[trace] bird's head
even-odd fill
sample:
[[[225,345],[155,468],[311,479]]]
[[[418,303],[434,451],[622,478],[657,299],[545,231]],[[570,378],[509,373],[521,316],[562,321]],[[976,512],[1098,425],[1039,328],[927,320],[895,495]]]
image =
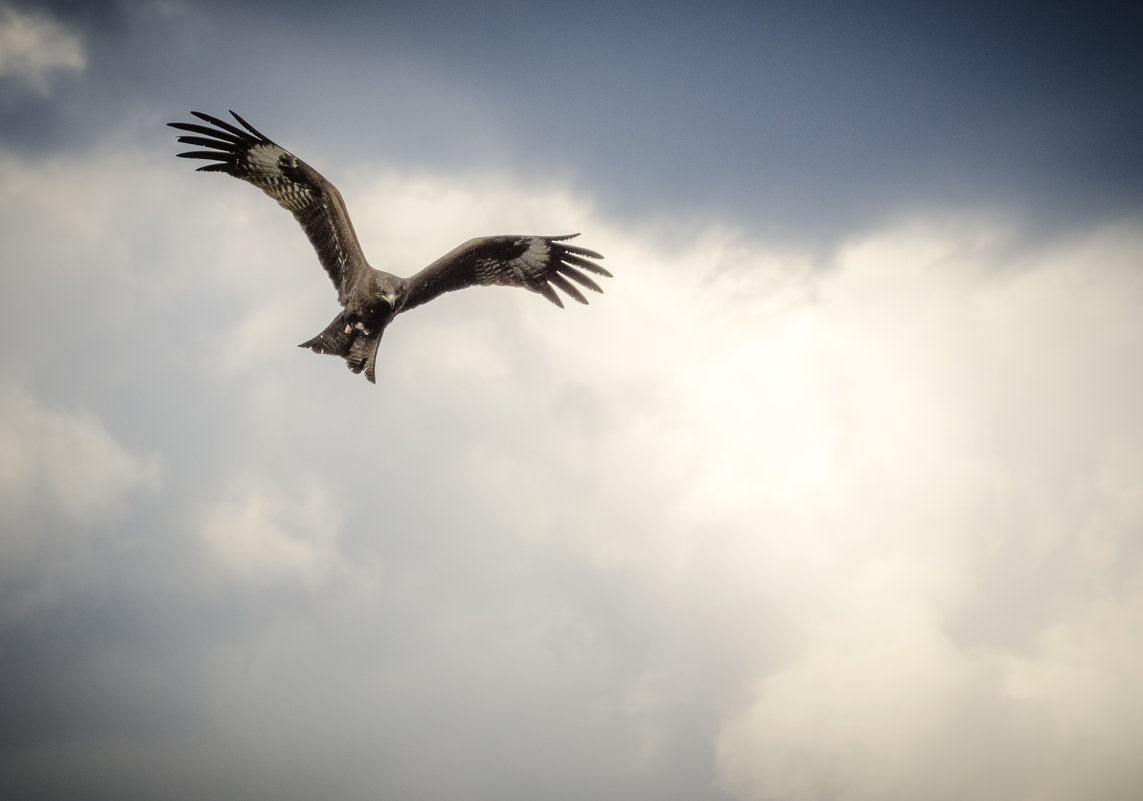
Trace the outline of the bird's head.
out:
[[[354,285],[345,301],[346,333],[354,328],[367,334],[382,330],[403,307],[407,291],[405,283],[401,278],[381,271],[372,270]]]
[[[389,307],[386,313],[386,317],[391,317],[402,309],[407,293],[407,288],[405,280],[397,276],[381,271],[376,271],[373,276],[374,282],[373,294],[378,302],[385,304]]]

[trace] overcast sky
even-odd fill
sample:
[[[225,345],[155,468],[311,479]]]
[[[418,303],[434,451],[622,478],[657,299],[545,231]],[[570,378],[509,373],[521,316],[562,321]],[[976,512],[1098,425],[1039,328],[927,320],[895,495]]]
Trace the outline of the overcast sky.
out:
[[[33,799],[396,799],[710,801],[1134,800],[1143,774],[1143,195],[1143,20],[1119,4],[358,2],[0,2],[0,796]],[[232,108],[340,186],[372,265],[407,276],[472,235],[579,232],[615,275],[589,306],[559,310],[532,293],[496,288],[453,293],[398,319],[383,340],[374,387],[333,359],[297,349],[337,311],[335,295],[295,221],[253,188],[182,161],[167,122]]]

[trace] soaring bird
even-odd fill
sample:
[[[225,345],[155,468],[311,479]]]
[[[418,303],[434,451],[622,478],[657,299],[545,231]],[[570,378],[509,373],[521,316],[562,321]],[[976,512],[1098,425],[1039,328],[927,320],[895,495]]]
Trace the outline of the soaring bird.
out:
[[[321,333],[298,346],[318,353],[332,354],[345,359],[350,370],[375,383],[375,362],[382,334],[394,317],[448,292],[476,285],[519,286],[538,293],[562,308],[563,304],[554,286],[581,303],[588,303],[577,285],[599,293],[603,291],[585,272],[610,278],[612,274],[591,260],[604,258],[597,252],[566,243],[576,236],[500,235],[472,238],[406,279],[371,267],[366,260],[339,190],[315,169],[261,133],[235,112],[230,112],[238,125],[201,112],[190,112],[205,124],[172,121],[169,126],[189,133],[177,141],[204,149],[178,153],[179,157],[211,161],[197,171],[225,173],[255,185],[291,213],[303,229],[333,283],[343,309]]]

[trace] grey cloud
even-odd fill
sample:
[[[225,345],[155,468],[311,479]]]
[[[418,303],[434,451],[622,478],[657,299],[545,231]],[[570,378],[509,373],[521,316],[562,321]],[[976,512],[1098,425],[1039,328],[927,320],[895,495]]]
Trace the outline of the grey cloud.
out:
[[[11,81],[37,94],[47,94],[53,73],[72,70],[82,70],[85,64],[84,52],[79,37],[49,17],[38,14],[23,13],[11,7],[0,7],[0,82]]]

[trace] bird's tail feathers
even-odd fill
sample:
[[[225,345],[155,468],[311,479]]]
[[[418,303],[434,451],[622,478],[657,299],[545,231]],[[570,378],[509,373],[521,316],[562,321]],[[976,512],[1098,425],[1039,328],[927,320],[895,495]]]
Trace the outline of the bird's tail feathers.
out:
[[[319,354],[332,354],[346,359],[356,331],[346,332],[346,317],[344,312],[339,314],[334,319],[321,333],[307,341],[300,344],[299,347],[309,349]]]
[[[367,335],[363,333],[357,336],[350,347],[346,360],[349,368],[355,374],[363,372],[368,381],[375,384],[375,364],[383,329],[371,333]]]
[[[383,329],[367,333],[352,327],[347,333],[347,316],[342,312],[318,335],[305,342],[301,343],[299,347],[310,349],[316,353],[334,355],[345,359],[350,370],[355,373],[365,372],[366,377],[370,382],[375,383],[375,362]]]

